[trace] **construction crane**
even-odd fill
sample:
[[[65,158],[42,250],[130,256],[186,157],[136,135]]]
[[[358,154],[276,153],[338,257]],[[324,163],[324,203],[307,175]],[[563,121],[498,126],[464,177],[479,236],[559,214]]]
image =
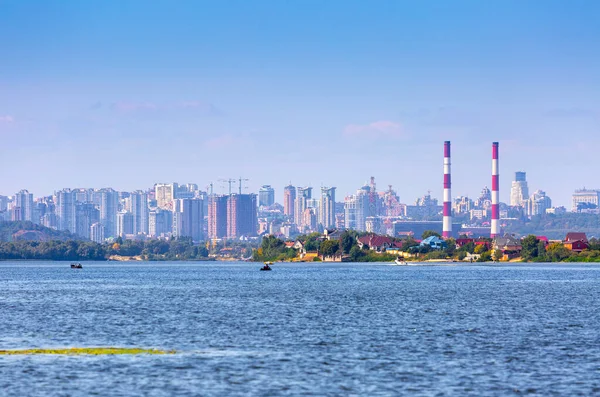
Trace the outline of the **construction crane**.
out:
[[[241,177],[239,177],[239,193],[241,196],[242,192],[242,181],[249,181],[249,179],[244,179]]]
[[[229,187],[229,195],[233,194],[232,193],[232,184],[236,182],[236,180],[234,179],[228,178],[230,179],[219,179],[219,181],[223,182],[228,183]]]

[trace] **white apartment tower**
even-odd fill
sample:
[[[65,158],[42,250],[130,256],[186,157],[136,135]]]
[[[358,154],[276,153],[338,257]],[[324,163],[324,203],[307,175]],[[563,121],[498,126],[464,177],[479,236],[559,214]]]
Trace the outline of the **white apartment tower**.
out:
[[[56,212],[58,220],[58,230],[65,230],[75,234],[76,232],[76,205],[74,192],[69,189],[64,189],[56,193]]]
[[[529,199],[529,194],[528,185],[526,179],[526,172],[515,172],[515,180],[513,181],[511,186],[510,203],[511,206],[525,206],[525,201]]]
[[[110,188],[101,189],[93,193],[98,196],[96,197],[99,203],[100,217],[100,221],[104,226],[105,237],[116,237],[117,233],[117,217],[119,198],[118,192]]]
[[[171,210],[172,208],[173,200],[177,198],[177,191],[179,187],[177,183],[165,184],[155,184],[155,198],[157,202],[157,207],[163,209]]]
[[[39,219],[35,220],[33,218],[33,195],[26,190],[22,190],[15,194],[15,206],[19,208],[20,214],[20,220],[29,221],[35,221],[34,223],[39,223]]]
[[[325,229],[335,227],[335,187],[321,187],[321,198],[319,204],[319,222]]]
[[[130,210],[133,216],[133,234],[148,234],[149,228],[148,224],[149,216],[148,200],[147,193],[140,191],[136,191],[130,194]]]
[[[304,212],[308,207],[308,202],[312,197],[312,187],[298,187],[296,190],[296,197],[294,205],[294,218],[298,226],[300,227],[304,226],[303,218]]]

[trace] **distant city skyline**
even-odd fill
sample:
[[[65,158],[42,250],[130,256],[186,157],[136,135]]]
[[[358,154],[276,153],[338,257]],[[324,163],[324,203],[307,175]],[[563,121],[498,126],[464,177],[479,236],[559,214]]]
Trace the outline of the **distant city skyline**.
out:
[[[444,238],[457,237],[461,234],[496,237],[538,215],[553,214],[560,217],[570,211],[563,206],[555,206],[549,196],[541,188],[528,195],[526,172],[516,172],[511,191],[511,203],[498,203],[496,181],[491,188],[483,187],[478,196],[464,196],[452,197],[450,193],[450,142],[444,142],[444,181],[445,191],[443,205],[428,192],[414,201],[403,201],[391,185],[378,190],[375,176],[342,199],[336,201],[336,187],[321,187],[320,191],[310,186],[285,186],[283,205],[274,201],[275,189],[270,185],[263,185],[258,193],[242,193],[247,178],[239,178],[237,193],[232,178],[221,180],[228,184],[227,194],[203,190],[195,183],[157,183],[148,189],[132,191],[118,191],[111,188],[67,188],[56,191],[52,196],[36,196],[27,190],[22,190],[9,197],[0,195],[0,221],[29,221],[56,230],[67,231],[79,237],[98,242],[119,237],[138,240],[188,237],[197,243],[208,240],[233,239],[251,239],[268,234],[290,238],[303,234],[347,229],[397,237],[418,236],[429,229],[443,234]],[[600,214],[600,190],[578,189],[573,192],[571,212],[584,217]],[[498,143],[493,143],[493,159],[498,160]]]
[[[144,189],[158,181],[193,181],[201,186],[240,174],[247,178],[248,191],[258,192],[265,183],[276,187],[276,201],[282,202],[282,188],[291,182],[295,186],[336,186],[338,198],[351,193],[371,176],[396,188],[403,198],[416,198],[428,191],[442,200],[440,146],[445,139],[453,142],[453,196],[473,195],[490,184],[489,142],[500,141],[502,154],[500,164],[501,202],[510,202],[511,179],[516,171],[527,171],[530,192],[544,190],[556,205],[571,207],[570,192],[580,187],[600,187],[600,181],[595,180],[596,148],[600,143],[600,46],[599,1],[497,1],[409,2],[376,0],[371,2],[264,1],[240,2],[180,1],[175,5],[161,2],[93,3],[66,0],[61,2],[6,1],[0,5],[0,37],[6,37],[0,69],[0,194],[11,195],[25,188],[39,196],[68,186],[110,186],[119,191]]]
[[[170,182],[160,181],[145,187],[118,189],[112,186],[67,186],[54,189],[48,192],[37,192],[24,186],[14,192],[10,192],[4,187],[0,185],[0,196],[13,197],[25,190],[35,198],[51,196],[64,189],[113,189],[118,192],[131,192],[153,190],[158,186],[160,192],[163,186],[170,187],[175,181]],[[251,179],[245,178],[243,187],[244,193],[253,193],[259,196],[263,193],[264,188],[268,187],[275,203],[285,206],[285,189],[288,185],[296,188],[309,187],[316,191],[326,187],[326,185],[302,184],[298,185],[289,183],[279,186],[272,184],[260,184],[256,191],[245,185],[253,186]],[[502,170],[500,176],[500,201],[507,205],[514,205],[512,196],[516,177],[524,177],[525,172],[517,171],[503,177]],[[442,201],[443,195],[443,187],[424,191],[413,198],[404,193],[404,184],[392,185],[402,199],[403,203],[412,204],[426,194],[430,194],[432,198]],[[589,185],[574,187],[562,201],[555,200],[553,195],[553,203],[555,207],[564,207],[568,209],[572,208],[572,195],[574,191],[589,189],[593,190],[600,189]],[[491,183],[484,183],[476,191],[452,193],[452,200],[468,197],[475,199],[480,193],[481,189],[491,187]],[[369,186],[369,178],[365,178],[364,182],[355,184],[350,191],[344,192],[337,188],[338,202],[343,202],[344,198],[352,195],[356,190],[358,186]],[[212,187],[214,194],[229,194],[229,184],[221,182],[213,183]],[[205,184],[190,182],[196,189],[207,192],[211,189],[210,183]],[[390,184],[376,178],[380,191],[385,191]],[[231,186],[232,193],[237,193],[239,189],[237,178]],[[531,190],[532,192],[540,190],[553,191],[552,187],[548,189],[537,184],[536,188]],[[173,193],[165,195],[164,203],[170,203],[173,198]],[[443,175],[440,171],[438,177],[440,181],[439,185],[443,183]],[[162,207],[161,198],[158,198],[160,207]]]

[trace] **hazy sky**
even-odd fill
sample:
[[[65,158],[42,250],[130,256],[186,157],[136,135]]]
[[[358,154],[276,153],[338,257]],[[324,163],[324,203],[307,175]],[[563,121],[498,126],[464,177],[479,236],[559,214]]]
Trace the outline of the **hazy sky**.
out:
[[[483,186],[491,184],[491,141],[500,141],[501,200],[507,201],[514,171],[526,170],[531,191],[543,188],[557,205],[569,205],[571,191],[582,186],[599,187],[600,103],[600,1],[475,1],[308,1],[52,1],[0,0],[0,194],[11,195],[23,187],[40,196],[64,187],[113,187],[122,191],[145,188],[157,182],[193,182],[203,186],[222,177],[248,177],[251,192],[263,184],[273,184],[279,202],[284,184],[337,186],[339,199],[353,192],[374,175],[381,190],[392,184],[406,203],[428,191],[441,200],[443,140],[453,141],[453,194],[476,197]]]

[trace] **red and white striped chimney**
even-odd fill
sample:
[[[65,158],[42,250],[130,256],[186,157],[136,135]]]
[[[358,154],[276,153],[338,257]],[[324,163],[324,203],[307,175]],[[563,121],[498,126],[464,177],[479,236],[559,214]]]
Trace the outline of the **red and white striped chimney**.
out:
[[[450,141],[444,141],[444,180],[443,203],[443,230],[442,237],[447,238],[451,237],[452,233],[452,225],[451,202],[451,158]]]
[[[499,158],[498,154],[499,150],[499,142],[493,142],[492,149],[492,190],[491,195],[492,203],[491,212],[492,210],[491,219],[491,236],[492,238],[496,237],[500,235],[499,220]]]

